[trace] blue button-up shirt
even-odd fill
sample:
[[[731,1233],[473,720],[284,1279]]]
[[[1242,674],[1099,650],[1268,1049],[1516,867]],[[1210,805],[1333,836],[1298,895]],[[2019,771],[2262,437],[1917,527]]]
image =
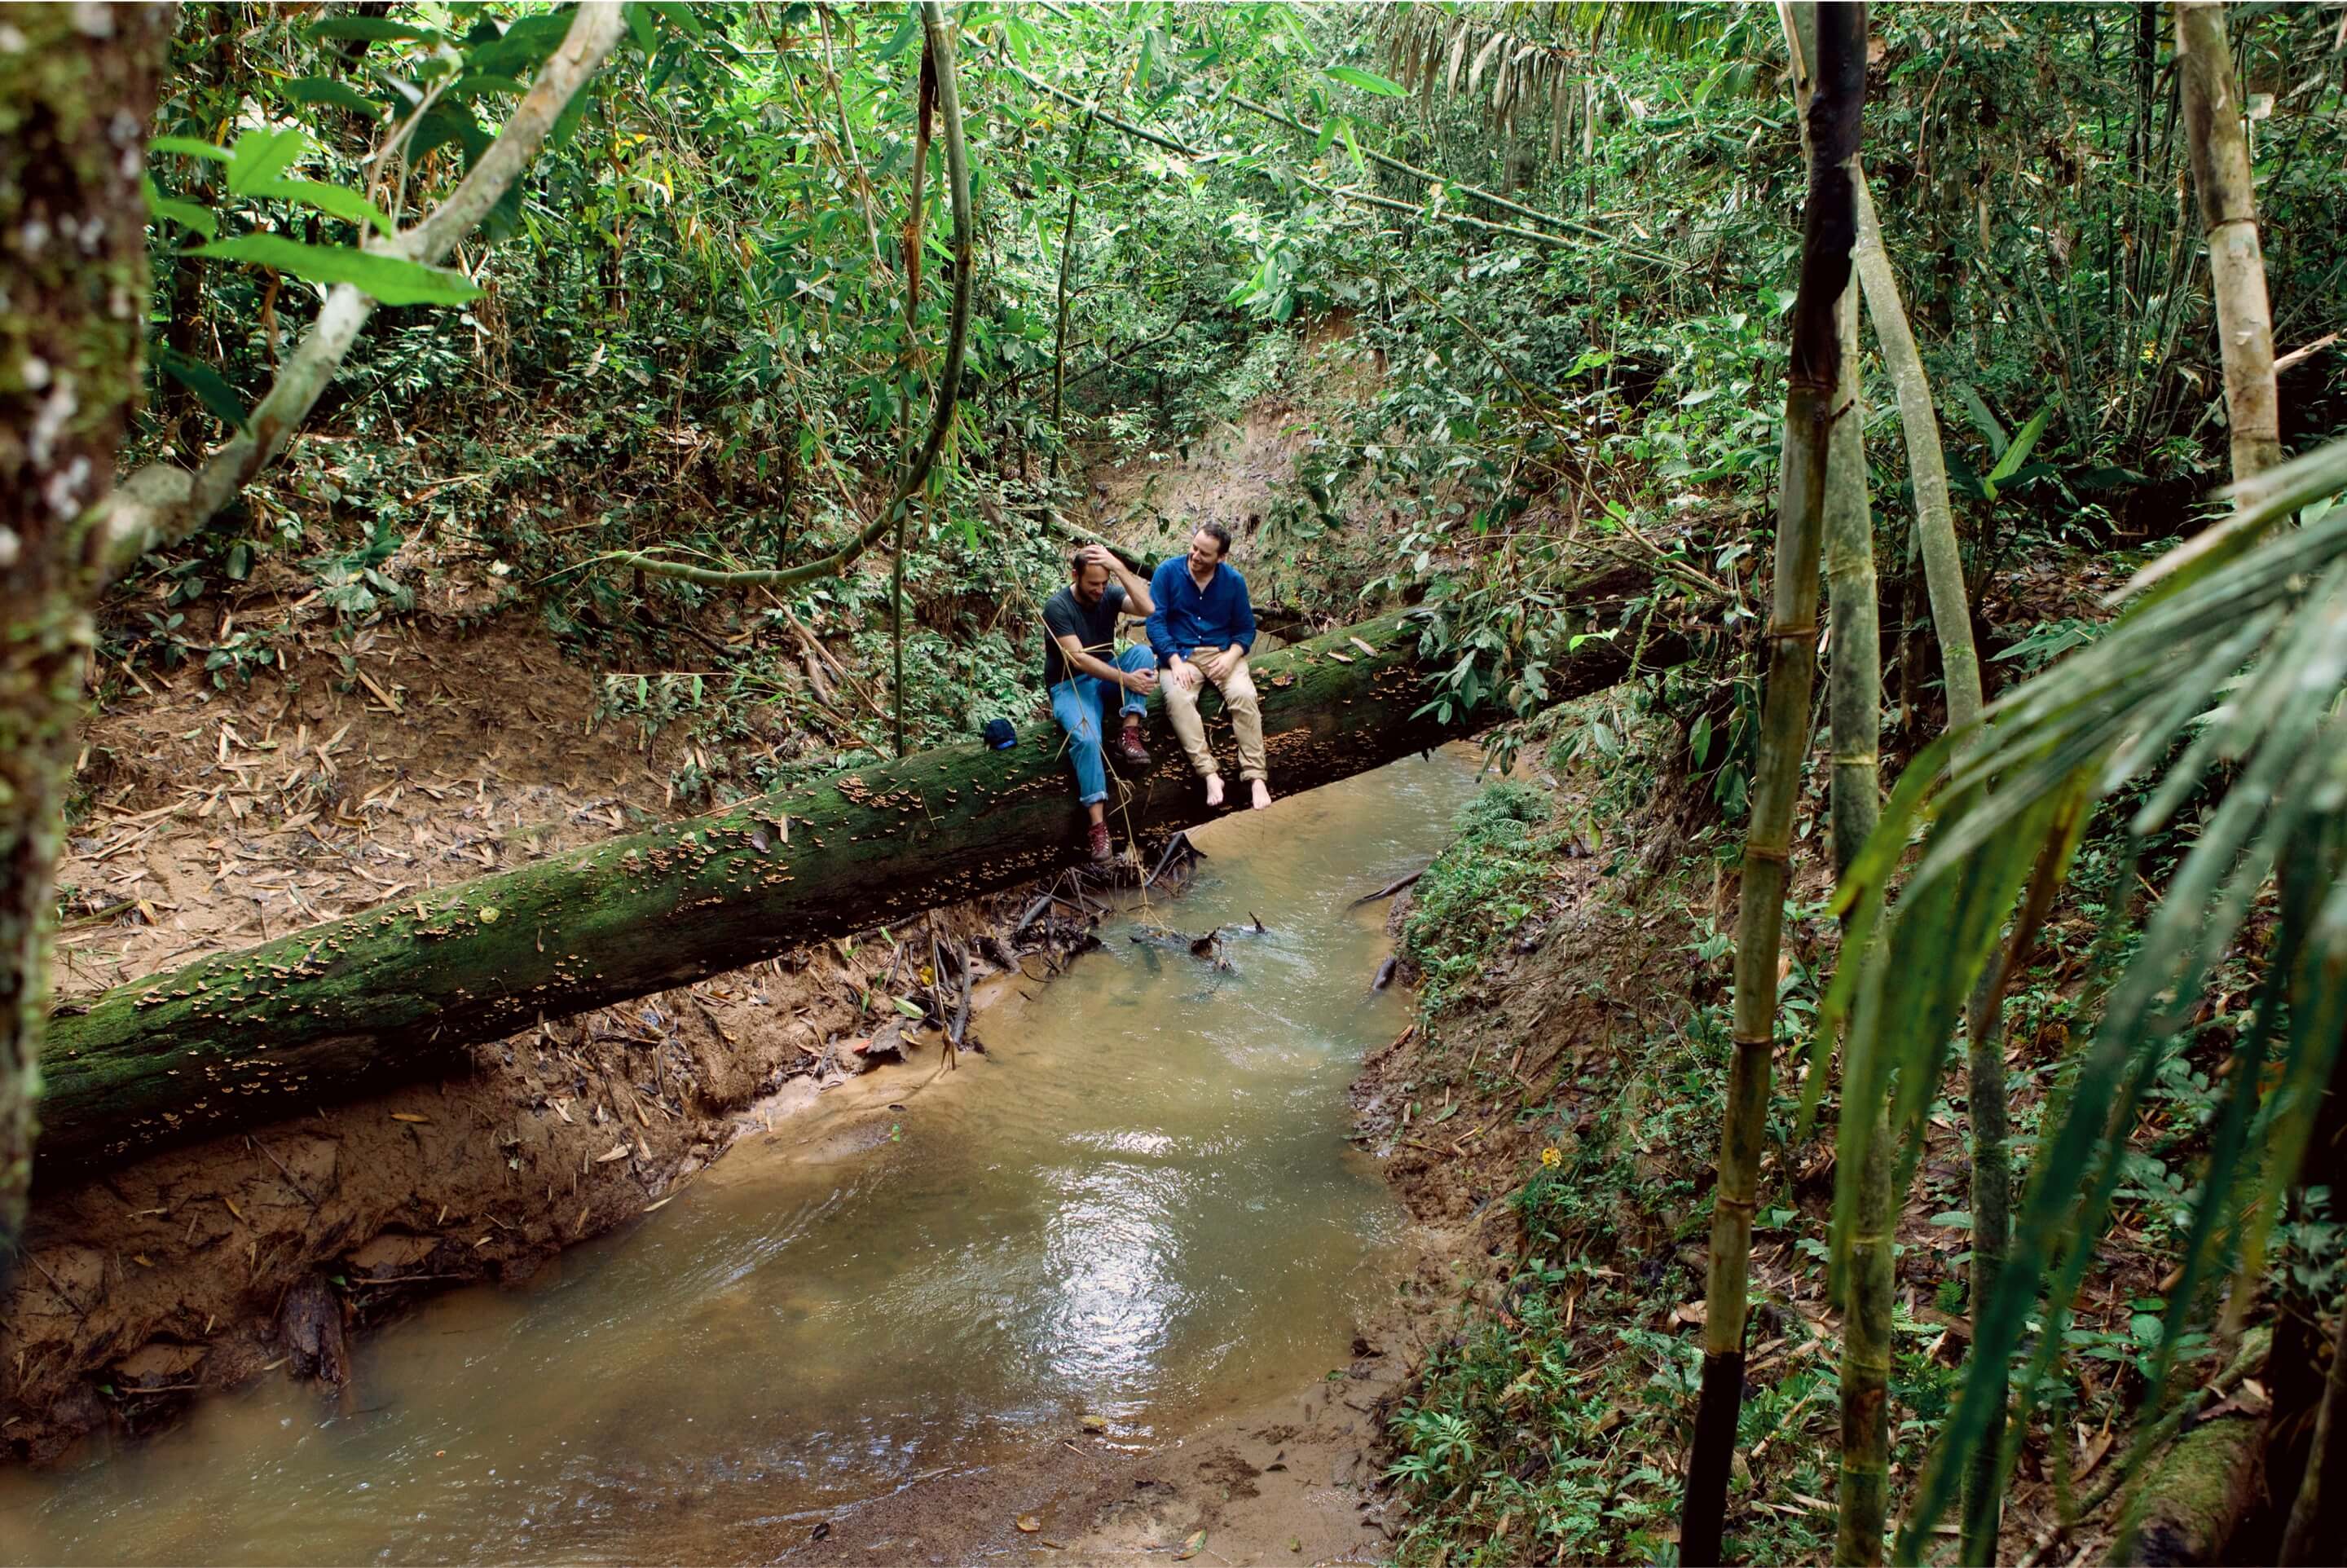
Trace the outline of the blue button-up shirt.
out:
[[[1162,561],[1153,575],[1151,592],[1155,609],[1146,620],[1149,640],[1160,667],[1169,666],[1176,657],[1188,658],[1197,648],[1221,649],[1235,645],[1244,652],[1251,649],[1256,630],[1245,582],[1235,569],[1221,562],[1203,590],[1191,575],[1186,556],[1177,555]]]

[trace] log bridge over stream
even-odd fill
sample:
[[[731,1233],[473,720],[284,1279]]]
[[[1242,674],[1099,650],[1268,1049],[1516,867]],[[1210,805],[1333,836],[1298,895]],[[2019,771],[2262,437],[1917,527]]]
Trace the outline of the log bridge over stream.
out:
[[[551,1020],[689,983],[807,945],[1020,884],[1078,860],[1083,850],[1058,729],[1044,723],[1004,752],[969,744],[915,753],[509,870],[398,899],[251,948],[210,956],[56,1011],[44,1053],[38,1180],[45,1184],[126,1163],[170,1145],[249,1129],[397,1084],[466,1071],[466,1048]],[[1254,660],[1274,786],[1289,794],[1361,773],[1481,727],[1489,713],[1439,722],[1428,713],[1418,611],[1399,611]],[[1135,839],[1162,835],[1213,815],[1155,707],[1155,767],[1119,784],[1116,825]],[[1561,699],[1604,690],[1631,672],[1632,651],[1610,639],[1589,638],[1550,670],[1551,691]],[[1633,573],[1596,578],[1573,597],[1590,625],[1647,585]],[[1687,640],[1657,627],[1639,650],[1647,668],[1683,661]]]

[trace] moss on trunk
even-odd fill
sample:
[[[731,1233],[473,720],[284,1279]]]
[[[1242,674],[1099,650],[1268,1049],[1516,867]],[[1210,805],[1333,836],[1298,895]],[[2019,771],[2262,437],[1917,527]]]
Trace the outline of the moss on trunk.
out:
[[[1004,753],[969,744],[921,753],[518,869],[398,900],[257,947],[120,987],[52,1025],[44,1177],[118,1163],[171,1143],[262,1123],[382,1084],[447,1071],[464,1047],[549,1019],[686,983],[803,945],[1029,880],[1081,857],[1081,824],[1055,725],[1044,724]],[[1424,702],[1416,625],[1398,613],[1266,656],[1255,662],[1273,785],[1288,794],[1366,771],[1464,731],[1414,713]],[[1112,823],[1134,837],[1195,824],[1209,815],[1169,733],[1159,723],[1155,768],[1112,800]],[[1600,690],[1630,671],[1626,651],[1592,638],[1552,678],[1562,697]],[[1650,665],[1684,657],[1681,641],[1658,637],[1645,651]]]
[[[170,8],[152,5],[30,5],[8,8],[0,49],[0,1275],[5,1273],[30,1180],[50,932],[48,916],[71,748],[81,713],[81,671],[92,637],[86,606],[94,574],[85,548],[87,520],[109,487],[127,416],[137,395],[147,277],[141,155],[156,97]]]

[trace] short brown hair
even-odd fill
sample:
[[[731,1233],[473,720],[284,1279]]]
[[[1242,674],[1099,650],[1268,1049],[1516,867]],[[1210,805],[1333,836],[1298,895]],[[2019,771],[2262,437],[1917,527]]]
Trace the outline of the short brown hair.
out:
[[[1218,559],[1226,559],[1232,548],[1233,537],[1228,528],[1218,521],[1208,520],[1197,526],[1194,533],[1204,533],[1216,540],[1218,548]]]

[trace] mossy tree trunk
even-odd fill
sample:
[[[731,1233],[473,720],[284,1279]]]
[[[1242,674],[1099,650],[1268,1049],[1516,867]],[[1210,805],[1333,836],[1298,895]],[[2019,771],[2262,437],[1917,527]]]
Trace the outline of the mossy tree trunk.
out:
[[[97,577],[88,518],[109,490],[128,415],[140,388],[141,331],[149,290],[140,177],[172,16],[172,6],[41,4],[10,7],[0,51],[0,1275],[5,1272],[29,1186],[46,996],[54,872],[92,629],[87,606]]]
[[[1784,894],[1816,664],[1819,533],[1840,354],[1835,310],[1850,282],[1856,221],[1852,175],[1864,82],[1865,6],[1826,6],[1819,18],[1815,94],[1807,115],[1811,144],[1800,277],[1793,317],[1780,495],[1759,744],[1740,886],[1734,969],[1733,1040],[1711,1229],[1701,1392],[1683,1501],[1680,1560],[1690,1565],[1721,1561],[1727,1490],[1741,1402],[1751,1237],[1772,1066]]]
[[[121,1162],[168,1143],[262,1123],[392,1082],[438,1075],[461,1065],[461,1048],[549,1019],[691,982],[804,945],[1030,880],[1082,858],[1081,825],[1057,728],[1046,723],[1008,752],[969,745],[928,751],[518,869],[395,901],[272,942],[120,987],[52,1023],[44,1178]],[[1335,781],[1433,745],[1471,725],[1414,715],[1426,698],[1416,622],[1399,613],[1265,656],[1255,664],[1270,768],[1284,794]],[[1116,816],[1138,833],[1189,826],[1212,815],[1169,733],[1161,732],[1160,765],[1129,784]],[[1560,699],[1606,688],[1631,671],[1627,651],[1591,637],[1550,677]],[[1635,573],[1616,573],[1583,600],[1593,618],[1644,585]],[[1649,668],[1686,658],[1686,641],[1667,634],[1645,641]]]

